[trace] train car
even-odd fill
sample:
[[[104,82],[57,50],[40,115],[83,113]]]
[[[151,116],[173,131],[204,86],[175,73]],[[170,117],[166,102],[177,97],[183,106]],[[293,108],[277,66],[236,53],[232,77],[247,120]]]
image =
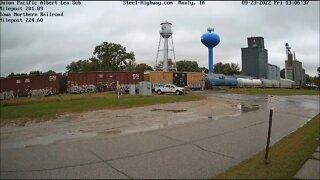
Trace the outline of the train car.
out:
[[[225,77],[224,75],[216,74],[215,74],[213,78],[207,78],[207,82],[208,86],[226,86],[233,87],[238,86],[238,82],[237,79],[229,77]]]
[[[147,81],[151,82],[153,90],[156,87],[162,86],[166,84],[172,84],[173,82],[173,72],[154,71],[153,71],[148,71],[144,72],[144,80]]]
[[[187,72],[187,88],[189,88],[191,90],[199,90],[204,88],[205,84],[205,80],[204,73],[200,72]]]
[[[289,89],[293,88],[294,83],[295,82],[289,79],[284,79],[280,78],[280,88],[291,88]]]
[[[249,79],[241,78],[237,78],[239,88],[240,87],[261,87],[262,83],[263,82],[259,79]]]
[[[187,73],[183,72],[173,72],[173,84],[179,87],[183,87],[187,86]]]
[[[267,88],[279,88],[280,86],[280,82],[277,80],[262,79],[261,78],[262,86],[260,87]]]
[[[34,96],[44,96],[56,94],[59,94],[60,90],[60,82],[61,74],[44,74],[34,75],[18,76],[5,78],[1,78],[0,81],[0,87],[1,87],[0,91],[1,95],[0,94],[1,99],[6,99],[15,97]]]
[[[129,85],[134,85],[138,86],[139,83],[144,80],[144,77],[142,72],[134,72],[122,71],[118,72],[106,71],[96,71],[92,72],[82,72],[68,73],[68,81],[67,79],[68,92],[72,93],[76,93],[97,92],[95,91],[101,92],[111,90],[115,90],[116,88],[117,82],[118,82],[121,88],[125,91],[129,89]]]

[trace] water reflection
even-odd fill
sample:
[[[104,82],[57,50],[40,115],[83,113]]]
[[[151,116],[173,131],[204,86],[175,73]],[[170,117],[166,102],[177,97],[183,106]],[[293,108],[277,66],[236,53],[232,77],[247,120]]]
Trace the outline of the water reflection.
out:
[[[76,138],[93,137],[97,135],[97,133],[95,132],[89,132],[85,133],[79,132],[70,132],[68,133],[51,134],[49,135],[36,137],[28,140],[27,141],[10,143],[1,143],[1,149],[21,148],[28,147],[45,145],[52,144],[64,139],[72,139]]]

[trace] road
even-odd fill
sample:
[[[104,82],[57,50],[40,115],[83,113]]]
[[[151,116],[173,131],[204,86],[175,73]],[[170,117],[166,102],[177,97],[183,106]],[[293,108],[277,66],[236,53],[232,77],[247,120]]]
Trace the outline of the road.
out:
[[[24,127],[6,126],[1,128],[1,179],[8,178],[122,178],[192,178],[209,178],[233,166],[257,153],[265,148],[267,135],[268,121],[267,96],[234,95],[207,92],[206,96],[212,101],[216,99],[223,99],[222,102],[209,106],[192,103],[194,108],[190,108],[182,104],[177,112],[169,112],[162,107],[161,111],[155,107],[131,108],[132,112],[141,110],[167,114],[167,116],[158,116],[154,114],[157,121],[162,119],[167,124],[163,126],[153,126],[157,123],[148,124],[139,130],[130,124],[135,124],[134,120],[140,118],[151,119],[148,115],[140,117],[141,113],[131,113],[130,117],[122,117],[123,122],[120,129],[125,127],[134,127],[130,133],[121,133],[117,130],[102,134],[91,132],[76,134],[73,128],[78,127],[73,119],[69,121],[59,119],[52,121]],[[319,112],[319,96],[276,96],[271,141],[271,145],[302,126]],[[38,129],[58,133],[63,124],[64,134],[49,136]],[[219,114],[222,110],[214,111],[219,108],[228,109],[229,115]],[[55,127],[56,131],[50,130],[51,126]],[[91,121],[102,126],[101,122]],[[202,110],[207,107],[211,112]],[[78,138],[69,138],[73,134]],[[89,117],[82,115],[82,120]],[[69,128],[71,135],[66,132]],[[188,122],[184,119],[193,119]],[[176,121],[184,123],[174,123]]]

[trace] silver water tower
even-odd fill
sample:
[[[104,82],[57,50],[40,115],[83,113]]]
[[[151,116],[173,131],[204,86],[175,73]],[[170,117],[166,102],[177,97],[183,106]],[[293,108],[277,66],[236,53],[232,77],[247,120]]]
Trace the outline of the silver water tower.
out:
[[[165,73],[171,69],[172,69],[176,71],[176,64],[174,48],[172,35],[173,33],[171,29],[172,23],[166,21],[162,23],[161,24],[160,37],[158,47],[157,55],[156,60],[156,64],[155,69],[157,69],[158,63],[159,53],[163,52],[163,64],[162,68]],[[173,53],[173,61],[170,57],[169,59],[169,52],[172,51]],[[171,36],[171,49],[169,49],[168,39],[170,38]],[[163,49],[160,49],[161,39],[163,39]],[[169,68],[168,60],[170,59],[172,60],[172,64]]]

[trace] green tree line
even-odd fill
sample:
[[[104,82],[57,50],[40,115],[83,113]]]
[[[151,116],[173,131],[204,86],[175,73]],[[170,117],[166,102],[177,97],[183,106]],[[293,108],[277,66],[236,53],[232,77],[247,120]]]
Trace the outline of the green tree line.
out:
[[[119,44],[111,43],[107,42],[103,42],[102,44],[96,46],[93,53],[92,57],[88,59],[73,61],[68,65],[66,66],[67,72],[77,72],[100,71],[141,71],[143,72],[149,70],[151,71],[154,70],[152,67],[144,63],[137,64],[135,61],[135,57],[134,52],[127,52],[126,48]],[[204,67],[199,67],[197,61],[183,60],[176,63],[176,67],[178,71],[191,72],[208,72],[208,69]],[[240,74],[240,69],[238,64],[233,63],[229,64],[217,63],[214,68],[216,73],[226,74],[227,75]],[[158,70],[162,66],[162,60],[155,68]],[[171,67],[173,64],[171,58],[168,63]]]
[[[28,73],[16,73],[16,74],[12,72],[6,77],[10,77],[21,76],[34,75],[49,74],[55,74],[56,72],[52,70],[46,71],[48,72],[43,72],[36,70],[34,71],[30,71],[28,75]]]

